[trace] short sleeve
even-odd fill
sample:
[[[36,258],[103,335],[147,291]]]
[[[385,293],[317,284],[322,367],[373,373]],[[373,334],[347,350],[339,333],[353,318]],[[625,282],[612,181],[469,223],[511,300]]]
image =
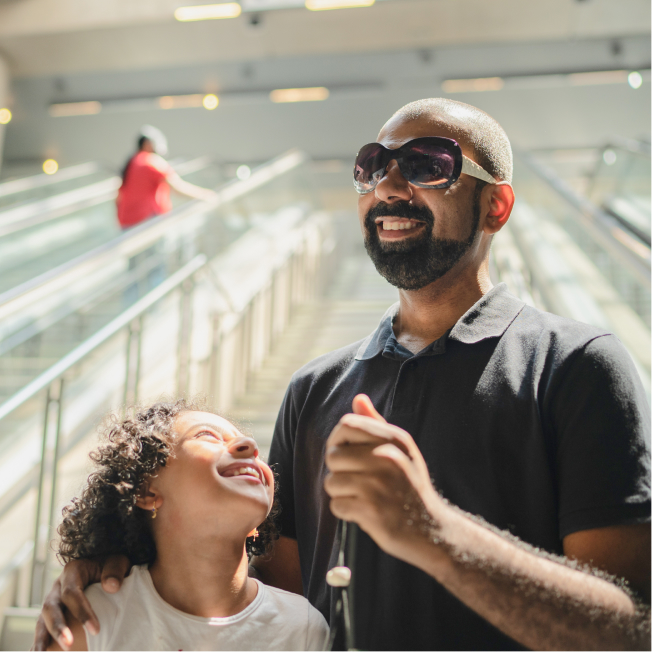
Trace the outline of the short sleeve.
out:
[[[296,434],[297,417],[292,394],[292,384],[287,389],[277,420],[269,453],[269,463],[275,473],[278,486],[276,497],[281,510],[276,522],[282,535],[296,540],[295,508],[294,503],[294,445]]]
[[[111,595],[106,593],[98,582],[88,586],[84,592],[91,605],[99,621],[100,627],[100,632],[96,635],[91,634],[84,625],[89,651],[98,650],[107,650],[112,649],[111,645],[118,615],[118,609]]]
[[[327,623],[323,615],[315,608],[310,606],[308,614],[308,621],[306,645],[305,650],[326,650],[330,631]]]
[[[564,370],[552,404],[552,410],[557,436],[557,458],[560,538],[577,531],[608,526],[648,522],[650,518],[650,408],[637,371],[628,353],[615,336],[605,335],[592,340],[573,356]]]
[[[161,181],[167,178],[167,177],[173,170],[170,164],[160,156],[152,153],[149,156],[147,160],[147,171],[154,181]]]

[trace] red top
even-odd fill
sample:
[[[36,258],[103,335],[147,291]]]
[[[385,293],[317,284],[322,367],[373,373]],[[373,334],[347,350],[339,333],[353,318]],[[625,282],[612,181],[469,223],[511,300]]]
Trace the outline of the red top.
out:
[[[117,214],[120,225],[125,228],[135,225],[149,218],[169,211],[172,207],[169,188],[166,178],[172,171],[172,167],[161,157],[152,153],[141,151],[134,156],[129,164],[125,178],[118,192],[117,202]]]

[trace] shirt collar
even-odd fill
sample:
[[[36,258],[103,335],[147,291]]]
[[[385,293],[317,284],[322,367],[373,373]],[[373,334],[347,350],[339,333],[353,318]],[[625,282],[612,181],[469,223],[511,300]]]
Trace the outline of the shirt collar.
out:
[[[517,317],[526,304],[508,292],[505,283],[500,283],[477,301],[458,321],[448,334],[447,338],[468,344],[476,343],[482,340],[495,337],[500,337]],[[379,326],[361,344],[355,357],[356,360],[368,360],[383,352],[389,338],[393,335],[392,324],[400,306],[398,302],[388,309],[381,319]]]

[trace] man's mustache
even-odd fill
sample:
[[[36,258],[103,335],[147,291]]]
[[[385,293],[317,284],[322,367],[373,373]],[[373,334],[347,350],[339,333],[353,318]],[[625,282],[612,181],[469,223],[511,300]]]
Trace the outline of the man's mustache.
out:
[[[365,217],[365,225],[369,231],[374,227],[376,219],[380,217],[393,217],[411,219],[423,222],[432,227],[434,224],[434,216],[432,212],[428,207],[424,206],[413,205],[406,201],[402,201],[391,204],[380,201],[369,210]]]

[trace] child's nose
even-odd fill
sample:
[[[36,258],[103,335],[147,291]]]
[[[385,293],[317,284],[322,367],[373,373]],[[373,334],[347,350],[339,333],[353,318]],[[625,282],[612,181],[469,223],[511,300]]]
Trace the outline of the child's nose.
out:
[[[257,457],[259,453],[258,447],[254,439],[249,437],[243,437],[233,440],[231,446],[232,452],[237,453],[243,456],[252,456]]]

